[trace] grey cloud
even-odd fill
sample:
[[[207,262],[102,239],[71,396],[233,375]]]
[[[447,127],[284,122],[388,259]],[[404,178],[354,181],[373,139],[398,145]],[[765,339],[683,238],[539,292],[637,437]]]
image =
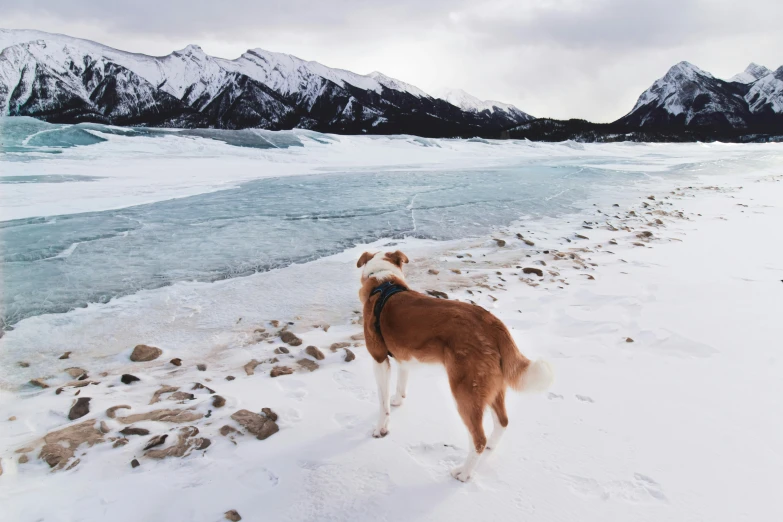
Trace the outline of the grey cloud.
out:
[[[163,55],[173,50],[174,43],[221,44],[221,56],[236,57],[249,46],[265,47],[363,73],[376,69],[428,90],[441,86],[460,87],[482,98],[508,101],[537,116],[579,117],[601,121],[615,120],[629,110],[640,93],[675,63],[686,59],[715,74],[729,76],[742,70],[751,60],[775,68],[783,64],[783,34],[778,27],[783,17],[783,3],[779,0],[525,0],[386,0],[190,1],[140,0],[133,2],[74,0],[14,0],[16,5],[0,4],[0,24],[7,20],[47,20],[40,29],[100,40],[119,48],[126,44]]]

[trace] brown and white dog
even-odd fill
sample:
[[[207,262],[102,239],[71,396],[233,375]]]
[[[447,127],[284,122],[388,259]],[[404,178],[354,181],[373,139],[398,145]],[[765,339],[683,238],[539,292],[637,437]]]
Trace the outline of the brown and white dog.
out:
[[[379,438],[389,433],[390,405],[399,406],[405,397],[410,362],[439,363],[445,366],[459,413],[469,432],[472,441],[465,464],[452,470],[452,476],[463,482],[470,478],[484,450],[496,448],[509,422],[505,407],[505,395],[507,387],[522,391],[542,391],[549,387],[553,379],[550,367],[545,361],[531,361],[520,353],[508,330],[500,320],[481,307],[463,302],[437,299],[409,289],[401,267],[409,261],[404,253],[398,251],[391,253],[364,253],[356,264],[362,271],[359,297],[363,305],[364,331],[367,348],[374,360],[374,369],[380,400],[380,416],[372,436]],[[380,332],[376,331],[375,305],[380,295],[372,291],[388,280],[408,290],[390,296],[380,314]],[[399,363],[396,396],[390,398],[390,355]],[[488,442],[481,423],[486,407],[491,407],[495,426]]]

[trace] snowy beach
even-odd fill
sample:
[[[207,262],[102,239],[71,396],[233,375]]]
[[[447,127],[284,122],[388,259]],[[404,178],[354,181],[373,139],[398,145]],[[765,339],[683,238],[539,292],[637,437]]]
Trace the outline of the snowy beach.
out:
[[[778,341],[783,337],[783,245],[775,236],[783,217],[783,150],[780,145],[670,144],[540,144],[516,141],[425,140],[412,137],[348,137],[293,131],[286,136],[300,145],[262,148],[195,136],[125,136],[105,128],[85,131],[106,141],[58,149],[33,147],[30,136],[20,137],[18,150],[5,152],[2,200],[4,257],[18,251],[7,230],[85,213],[91,227],[112,213],[208,196],[260,198],[272,185],[247,193],[247,183],[284,179],[315,183],[341,183],[378,179],[370,204],[404,208],[406,217],[383,217],[366,230],[352,229],[342,243],[327,244],[342,228],[377,218],[369,211],[355,219],[355,207],[296,226],[287,241],[298,246],[287,262],[271,258],[257,273],[209,276],[212,267],[190,261],[223,254],[244,267],[243,229],[201,232],[205,244],[187,243],[165,261],[182,268],[159,285],[139,276],[135,287],[108,287],[106,300],[67,292],[70,272],[39,302],[35,287],[20,297],[7,295],[12,274],[36,273],[41,279],[55,277],[33,257],[4,258],[4,313],[14,305],[23,316],[0,340],[0,520],[219,520],[232,508],[246,520],[719,520],[779,520],[783,513],[778,503],[783,383]],[[510,428],[500,448],[487,454],[469,483],[456,482],[448,472],[463,459],[467,440],[441,367],[414,367],[405,404],[393,411],[389,436],[378,441],[369,436],[378,407],[370,360],[362,343],[356,260],[363,251],[403,250],[411,260],[405,271],[413,288],[484,306],[505,322],[523,353],[551,361],[556,383],[543,395],[510,395]],[[164,206],[159,217],[108,238],[143,238],[149,227],[186,223],[160,240],[177,244],[189,225],[175,207]],[[54,432],[79,425],[85,443],[47,463],[43,449]],[[63,264],[84,262],[88,253],[62,239],[42,232],[39,246]],[[133,256],[99,238],[91,239],[110,265],[134,264]],[[280,429],[262,440],[235,415],[243,409]],[[218,208],[226,222],[235,222],[236,198],[221,208],[213,199],[199,199],[201,214]],[[416,200],[420,184],[432,189],[457,170],[461,177],[431,199]],[[129,360],[135,345],[157,346],[163,353],[147,363]],[[21,182],[33,176],[87,176],[90,181]],[[90,398],[87,414],[69,421],[68,413],[79,398]],[[524,181],[531,203],[496,203],[502,199],[524,200],[513,191]],[[386,198],[405,184],[416,188],[404,202]],[[66,313],[37,313],[60,297]],[[255,230],[279,249],[287,243],[269,231]],[[144,419],[144,413],[176,409],[164,420]],[[130,426],[149,432],[145,436],[120,433]],[[161,445],[144,450],[158,435],[169,435]],[[155,243],[136,243],[155,255]],[[140,379],[125,384],[123,374]]]

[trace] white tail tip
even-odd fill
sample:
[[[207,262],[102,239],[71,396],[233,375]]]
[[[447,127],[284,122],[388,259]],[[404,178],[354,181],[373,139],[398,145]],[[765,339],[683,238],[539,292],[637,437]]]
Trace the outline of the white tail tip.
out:
[[[522,376],[520,390],[527,392],[542,392],[548,389],[551,385],[554,379],[553,371],[549,363],[544,360],[536,360],[529,365]]]

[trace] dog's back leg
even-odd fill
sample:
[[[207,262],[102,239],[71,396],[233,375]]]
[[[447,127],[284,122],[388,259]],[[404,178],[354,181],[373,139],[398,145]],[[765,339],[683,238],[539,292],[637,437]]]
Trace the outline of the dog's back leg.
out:
[[[396,393],[391,400],[391,405],[396,407],[401,406],[406,396],[407,383],[408,379],[410,362],[405,362],[397,360],[398,371]]]
[[[470,438],[469,450],[465,463],[461,466],[453,469],[451,473],[453,477],[463,482],[469,479],[479,461],[487,442],[483,427],[483,416],[486,405],[482,396],[471,389],[458,390],[452,387],[460,415],[469,432]]]
[[[493,431],[487,444],[487,450],[495,450],[505,432],[508,425],[508,418],[505,406],[505,390],[501,390],[495,398],[492,404],[492,415],[494,423]]]

